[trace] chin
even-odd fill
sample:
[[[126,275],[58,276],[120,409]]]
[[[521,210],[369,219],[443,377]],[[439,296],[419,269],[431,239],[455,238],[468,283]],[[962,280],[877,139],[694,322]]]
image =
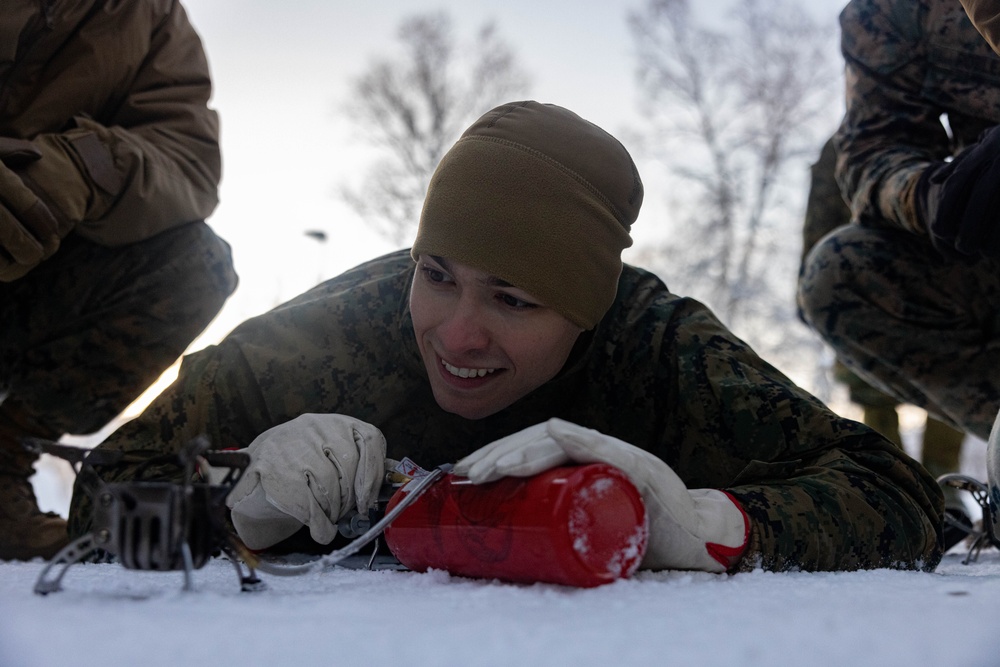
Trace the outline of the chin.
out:
[[[462,407],[456,406],[454,408],[441,405],[442,409],[448,412],[459,416],[468,420],[479,420],[490,416],[499,411],[499,409],[479,408]]]
[[[435,393],[435,399],[439,407],[446,412],[457,415],[465,419],[472,420],[482,419],[490,416],[502,410],[507,405],[499,406],[475,404],[471,402],[460,400],[449,400],[448,397],[441,397]]]

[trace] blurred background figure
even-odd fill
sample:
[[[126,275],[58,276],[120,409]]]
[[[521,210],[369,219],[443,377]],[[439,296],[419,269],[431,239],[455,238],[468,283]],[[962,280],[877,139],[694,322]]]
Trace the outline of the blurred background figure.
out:
[[[837,228],[850,224],[850,209],[844,201],[835,178],[836,152],[832,137],[823,146],[818,160],[813,164],[803,230],[803,266],[809,252],[818,241]],[[835,380],[846,386],[851,402],[861,408],[863,422],[880,432],[899,446],[903,447],[897,408],[902,402],[866,381],[850,370],[839,358],[834,358],[832,373]],[[920,461],[935,478],[959,470],[964,433],[928,414],[925,422],[921,440]]]
[[[850,222],[821,238],[806,257],[799,279],[799,304],[805,320],[832,346],[840,360],[864,380],[985,441],[1000,409],[1000,337],[1000,233],[995,232],[1000,193],[1000,128],[1000,60],[970,21],[961,4],[950,0],[852,0],[841,13],[841,46],[846,65],[846,114],[834,138],[837,183],[850,209]],[[949,547],[958,523],[968,524],[963,506],[946,496],[945,546]]]
[[[802,263],[815,244],[830,232],[851,222],[851,210],[844,201],[834,175],[837,162],[837,153],[831,136],[823,146],[818,159],[812,166],[805,220],[802,230]],[[839,359],[835,358],[833,364],[833,379],[846,386],[851,402],[861,408],[863,422],[902,447],[903,441],[899,431],[899,413],[895,410],[902,402],[860,378]],[[920,461],[934,477],[958,471],[962,456],[962,444],[965,434],[931,415],[927,415],[921,440]]]

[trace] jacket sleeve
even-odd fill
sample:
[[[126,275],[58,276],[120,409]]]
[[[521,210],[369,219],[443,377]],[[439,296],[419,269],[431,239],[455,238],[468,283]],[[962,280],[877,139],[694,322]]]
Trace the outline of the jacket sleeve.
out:
[[[679,444],[675,470],[690,486],[722,488],[739,501],[752,521],[749,547],[739,567],[750,569],[852,570],[884,567],[933,569],[940,558],[939,536],[944,498],[934,479],[901,449],[865,425],[839,416],[759,357],[703,308],[688,305],[678,310],[675,346],[678,382],[673,412],[681,425]]]
[[[728,490],[739,501],[751,520],[750,544],[738,569],[748,570],[760,567],[770,570],[847,570],[885,568],[934,570],[940,560],[943,502],[940,491],[928,473],[882,437],[873,434],[842,434],[837,446],[822,446],[802,453],[800,458],[771,462],[751,462]]]
[[[106,484],[138,479],[180,481],[182,470],[168,459],[196,437],[204,434],[216,449],[244,448],[265,431],[307,412],[346,414],[382,426],[399,405],[411,403],[411,394],[399,353],[405,339],[412,341],[412,332],[401,328],[400,314],[407,294],[413,264],[407,249],[371,261],[319,285],[288,302],[243,323],[218,344],[185,356],[177,379],[137,417],[121,427],[96,449],[123,452],[126,458],[118,464],[100,467],[99,476]],[[91,493],[78,476],[69,516],[70,530],[75,536],[87,532],[91,521]]]
[[[975,27],[995,51],[1000,55],[1000,0],[960,0],[963,6]]]
[[[124,455],[119,462],[95,466],[101,483],[110,484],[142,480],[170,481],[176,483],[183,481],[183,470],[176,457],[187,443],[200,436],[207,437],[214,449],[237,449],[247,446],[256,435],[275,425],[261,396],[257,378],[236,345],[210,346],[184,358],[178,379],[152,402],[137,418],[125,424],[94,450],[120,452]],[[92,528],[93,496],[97,487],[93,473],[85,466],[76,479],[68,517],[68,530],[74,538],[86,533]]]
[[[898,227],[926,236],[926,230],[915,209],[913,191],[920,176],[931,163],[944,159],[950,152],[949,138],[940,118],[943,110],[920,97],[926,73],[921,65],[921,22],[928,9],[923,2],[894,2],[890,0],[854,0],[843,11],[840,18],[846,82],[846,114],[834,139],[839,153],[837,178],[845,198],[850,203],[854,220],[873,225]]]
[[[151,3],[122,3],[120,11],[140,12],[139,6],[163,8],[166,13],[134,19],[132,23],[152,30],[148,35],[136,35],[136,40],[148,42],[148,53],[144,54],[122,100],[108,116],[88,115],[74,118],[75,127],[66,133],[80,154],[84,174],[94,195],[85,220],[77,226],[77,233],[97,243],[114,246],[136,242],[182,224],[207,218],[218,204],[217,187],[221,177],[218,115],[208,107],[211,85],[207,59],[200,40],[178,1]],[[89,135],[99,140],[80,140]]]

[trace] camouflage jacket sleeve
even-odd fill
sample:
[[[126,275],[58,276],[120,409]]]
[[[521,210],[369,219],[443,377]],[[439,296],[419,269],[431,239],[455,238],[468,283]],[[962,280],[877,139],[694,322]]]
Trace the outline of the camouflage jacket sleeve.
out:
[[[870,224],[901,227],[917,234],[926,235],[925,227],[914,210],[913,189],[922,172],[933,162],[944,159],[950,152],[948,136],[940,121],[942,110],[921,97],[925,75],[926,47],[923,28],[929,9],[926,1],[854,0],[841,13],[842,49],[846,65],[846,115],[835,139],[839,152],[838,179],[845,197],[851,204],[854,219]]]
[[[406,421],[407,411],[433,400],[428,390],[420,397],[411,397],[411,387],[427,385],[410,331],[406,329],[400,312],[412,272],[412,261],[405,250],[364,264],[238,326],[223,342],[184,357],[177,380],[152,402],[140,416],[128,423],[99,445],[99,449],[124,451],[128,458],[120,465],[101,466],[98,474],[105,484],[138,479],[180,481],[183,472],[170,457],[197,436],[206,436],[214,449],[245,448],[262,432],[305,413],[343,413],[380,426],[392,440],[400,440],[395,422]],[[78,480],[70,512],[70,529],[75,535],[87,531],[90,519],[90,493]]]
[[[976,140],[978,133],[1000,118],[1000,61],[976,31],[958,3],[947,0],[852,0],[841,13],[842,49],[846,66],[846,113],[835,139],[839,154],[838,181],[856,221],[872,225],[898,227],[926,236],[926,227],[915,208],[914,189],[922,173]]]
[[[763,360],[722,325],[708,310],[693,300],[677,298],[661,359],[676,379],[666,383],[664,413],[670,415],[657,453],[671,464],[690,488],[714,487],[728,490],[742,505],[751,519],[751,540],[740,568],[835,570],[884,567],[933,569],[941,557],[938,542],[943,503],[940,489],[926,471],[892,443],[863,424],[840,417]]]

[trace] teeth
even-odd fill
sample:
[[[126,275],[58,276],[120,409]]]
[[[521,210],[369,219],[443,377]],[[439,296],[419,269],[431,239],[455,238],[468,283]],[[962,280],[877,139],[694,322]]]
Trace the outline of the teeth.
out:
[[[442,360],[442,364],[449,373],[455,376],[463,378],[476,377],[484,377],[485,375],[493,373],[496,369],[492,368],[481,368],[477,369],[469,368],[461,368],[453,366]]]

